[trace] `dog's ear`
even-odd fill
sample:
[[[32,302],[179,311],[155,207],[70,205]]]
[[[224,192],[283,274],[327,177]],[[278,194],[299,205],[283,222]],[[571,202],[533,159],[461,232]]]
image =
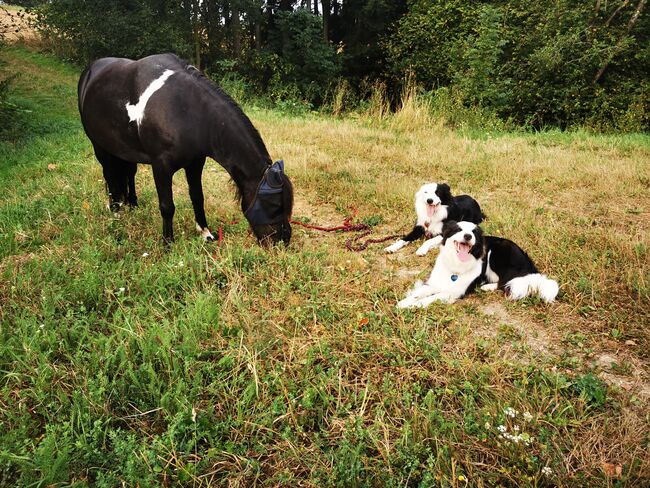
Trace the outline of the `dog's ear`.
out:
[[[470,252],[476,259],[481,259],[484,254],[484,246],[483,233],[482,229],[478,226],[476,226],[473,231],[475,237],[476,243],[472,248]]]
[[[436,193],[440,199],[442,204],[447,204],[452,200],[452,196],[449,185],[445,183],[442,183],[437,185]]]
[[[441,233],[442,239],[441,245],[444,246],[447,239],[459,231],[460,229],[456,221],[452,220],[448,220],[444,222],[443,227]]]

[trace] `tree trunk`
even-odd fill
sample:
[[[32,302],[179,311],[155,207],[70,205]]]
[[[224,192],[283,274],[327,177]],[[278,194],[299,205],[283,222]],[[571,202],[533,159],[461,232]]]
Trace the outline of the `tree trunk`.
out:
[[[262,21],[260,17],[255,23],[255,46],[257,51],[261,51],[262,46],[261,43],[261,25]]]
[[[192,29],[194,49],[194,65],[199,69],[201,69],[201,54],[200,31],[200,26],[199,22],[200,18],[200,6],[198,0],[192,0]]]
[[[319,15],[318,6],[318,0],[313,0],[314,12],[315,15]]]
[[[309,11],[311,12],[311,0],[306,0],[305,3],[305,8]]]
[[[329,41],[329,23],[330,11],[331,7],[330,0],[321,0],[322,5],[323,27],[323,36],[326,43],[330,42]]]
[[[231,22],[232,33],[233,47],[233,53],[236,59],[240,59],[241,55],[241,40],[240,13],[238,5],[234,4],[232,7]]]
[[[618,41],[607,60],[604,63],[598,71],[593,81],[595,85],[603,75],[613,58],[617,55],[621,48],[627,35],[630,33],[636,23],[644,8],[647,0],[640,0],[634,12],[627,25],[625,32]]]

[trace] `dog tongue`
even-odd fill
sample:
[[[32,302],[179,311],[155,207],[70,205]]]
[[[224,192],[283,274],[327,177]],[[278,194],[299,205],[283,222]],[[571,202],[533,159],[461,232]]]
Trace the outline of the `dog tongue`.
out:
[[[435,212],[435,206],[431,205],[427,205],[427,215],[428,217],[432,217]]]
[[[461,262],[465,262],[468,261],[469,257],[470,246],[466,244],[461,243],[458,248],[458,253],[457,251],[458,258]]]

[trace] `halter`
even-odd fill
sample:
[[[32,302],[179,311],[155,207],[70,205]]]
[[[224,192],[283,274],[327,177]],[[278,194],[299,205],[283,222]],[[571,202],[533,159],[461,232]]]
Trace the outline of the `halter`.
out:
[[[277,224],[286,220],[283,212],[284,170],[284,160],[278,160],[273,165],[269,165],[266,169],[257,188],[255,196],[250,206],[244,213],[245,216],[252,225],[264,225]]]

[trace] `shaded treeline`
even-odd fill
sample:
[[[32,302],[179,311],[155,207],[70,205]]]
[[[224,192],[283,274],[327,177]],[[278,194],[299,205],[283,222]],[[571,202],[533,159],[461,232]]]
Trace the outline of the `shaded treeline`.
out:
[[[348,108],[355,108],[380,87],[393,102],[398,101],[405,79],[412,79],[434,100],[448,107],[477,108],[483,113],[514,125],[534,127],[586,125],[606,130],[646,130],[650,125],[650,20],[645,0],[590,1],[560,0],[554,2],[447,0],[58,0],[37,5],[38,26],[61,56],[83,63],[104,55],[135,57],[170,50],[189,59],[215,77],[236,82],[247,94],[266,97],[276,103],[305,103],[311,106],[329,106],[336,97]]]

